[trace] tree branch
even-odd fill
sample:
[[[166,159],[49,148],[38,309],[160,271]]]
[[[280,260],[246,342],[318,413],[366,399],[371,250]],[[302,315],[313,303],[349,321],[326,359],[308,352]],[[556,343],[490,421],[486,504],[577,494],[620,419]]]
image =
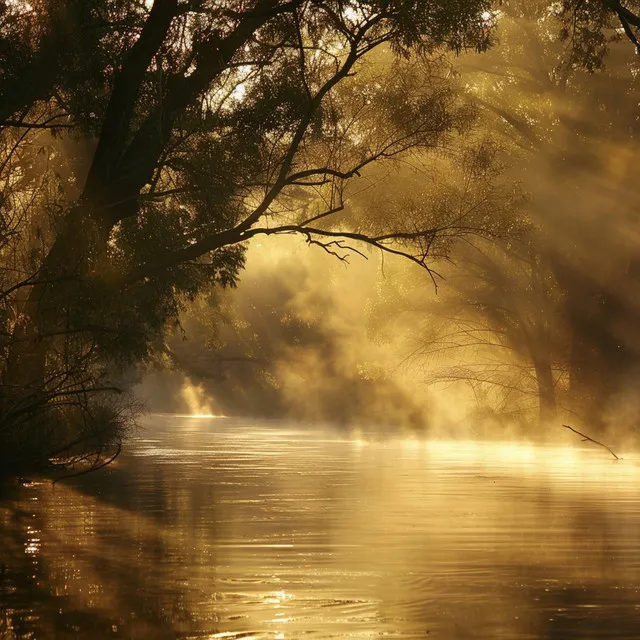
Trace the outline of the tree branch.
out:
[[[583,438],[583,442],[588,441],[592,442],[604,448],[611,453],[613,457],[617,460],[621,460],[608,446],[594,439],[566,424],[561,425],[570,430]]]
[[[7,120],[0,122],[0,127],[22,128],[31,129],[46,129],[51,130],[67,128],[72,128],[76,125],[70,124],[53,124],[29,122],[18,120]],[[64,116],[55,116],[53,119]]]
[[[137,208],[135,204],[138,193],[151,180],[159,158],[171,135],[176,119],[227,69],[233,58],[246,44],[257,30],[270,20],[280,14],[292,11],[302,4],[303,0],[293,0],[282,5],[275,0],[261,0],[254,11],[241,14],[237,25],[225,38],[216,36],[194,44],[194,71],[188,75],[178,73],[167,78],[165,99],[147,117],[134,136],[119,163],[117,175],[113,176],[109,201],[105,205],[110,223],[114,224],[123,219],[136,214]],[[116,206],[116,203],[129,203],[129,206]]]
[[[104,191],[116,164],[123,154],[137,97],[147,69],[163,43],[178,7],[178,0],[155,0],[141,33],[115,76],[114,84],[91,167],[85,184],[84,195],[93,199],[105,196]]]

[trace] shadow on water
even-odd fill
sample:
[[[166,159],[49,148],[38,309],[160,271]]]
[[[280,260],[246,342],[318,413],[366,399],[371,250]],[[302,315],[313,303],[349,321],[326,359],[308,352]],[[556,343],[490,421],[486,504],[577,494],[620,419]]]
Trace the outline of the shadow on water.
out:
[[[637,638],[640,625],[640,508],[635,499],[639,471],[630,461],[615,466],[593,454],[540,447],[477,443],[361,442],[322,429],[314,432],[227,421],[189,421],[163,417],[138,436],[128,455],[109,471],[55,486],[43,483],[6,487],[0,497],[0,639],[137,638],[346,638],[376,637],[464,639],[503,638]]]
[[[0,546],[0,638],[119,638],[142,637],[175,638],[170,617],[163,618],[153,607],[148,606],[138,587],[144,586],[144,581],[138,580],[133,566],[126,566],[113,548],[107,556],[101,553],[110,547],[98,538],[92,546],[85,548],[78,535],[67,535],[62,527],[50,526],[51,519],[61,517],[58,508],[42,504],[54,500],[50,485],[32,485],[25,488],[11,488],[12,497],[2,499]],[[86,506],[79,504],[79,515],[73,515],[75,504],[69,504],[69,510],[63,514],[67,524],[80,517],[87,534],[92,535],[85,527]],[[125,548],[135,542],[123,529],[118,544]],[[107,607],[102,606],[103,589],[111,584]],[[119,610],[136,612],[130,619],[119,615]],[[73,500],[84,502],[83,496],[79,493]],[[46,554],[47,548],[54,550],[54,555]],[[76,561],[78,551],[82,556],[81,561]]]

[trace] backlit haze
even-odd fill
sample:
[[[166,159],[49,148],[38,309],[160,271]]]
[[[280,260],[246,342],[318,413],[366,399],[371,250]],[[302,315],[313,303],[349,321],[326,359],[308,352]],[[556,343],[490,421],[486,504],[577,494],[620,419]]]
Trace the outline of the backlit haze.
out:
[[[0,640],[288,640],[311,639],[562,640],[638,639],[640,626],[640,451],[640,0],[69,0],[0,0]]]
[[[207,318],[207,302],[199,302],[183,316],[182,330],[168,340],[170,371],[147,373],[138,389],[152,410],[198,412],[201,403],[227,415],[273,416],[338,424],[349,427],[431,434],[566,438],[561,422],[584,424],[621,441],[635,429],[637,412],[635,387],[640,349],[637,336],[638,234],[637,144],[636,60],[625,41],[612,44],[605,72],[563,71],[556,62],[563,45],[550,40],[555,18],[551,14],[507,8],[498,15],[498,43],[488,53],[463,55],[447,62],[452,81],[477,110],[477,121],[469,135],[453,143],[452,153],[428,158],[414,155],[384,171],[366,173],[352,204],[365,216],[395,215],[404,208],[439,211],[486,208],[473,224],[490,231],[451,241],[445,260],[435,255],[430,265],[443,277],[432,278],[417,266],[369,248],[349,253],[348,265],[298,237],[252,240],[237,290],[215,295],[216,310]],[[462,154],[476,154],[476,166],[450,164]],[[166,393],[178,385],[181,393]]]

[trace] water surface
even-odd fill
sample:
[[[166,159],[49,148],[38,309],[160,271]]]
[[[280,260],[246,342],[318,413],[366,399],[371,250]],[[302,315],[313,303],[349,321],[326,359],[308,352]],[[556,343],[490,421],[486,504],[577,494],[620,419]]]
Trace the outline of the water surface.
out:
[[[273,639],[309,638],[576,639],[640,637],[640,472],[632,457],[617,463],[602,450],[512,444],[465,442],[425,442],[402,438],[367,441],[332,430],[234,419],[200,419],[152,415],[117,464],[106,471],[61,484],[33,483],[6,489],[0,497],[0,639],[132,638],[137,640],[238,638]]]

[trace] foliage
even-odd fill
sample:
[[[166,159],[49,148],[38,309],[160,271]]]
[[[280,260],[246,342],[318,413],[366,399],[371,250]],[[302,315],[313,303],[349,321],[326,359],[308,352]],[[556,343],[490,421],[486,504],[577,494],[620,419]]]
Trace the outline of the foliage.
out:
[[[638,31],[640,24],[640,4],[635,0],[628,0],[623,3],[619,0],[598,0],[587,2],[580,0],[562,0],[557,9],[557,14],[563,24],[560,33],[560,39],[568,44],[570,64],[584,68],[591,72],[602,69],[611,44],[623,37],[629,39],[639,50]]]
[[[637,322],[636,306],[628,292],[636,289],[637,248],[633,241],[638,200],[632,174],[638,109],[634,96],[637,65],[633,51],[615,35],[616,15],[611,12],[612,3],[565,3],[564,8],[544,2],[512,2],[502,8],[497,33],[501,44],[480,57],[465,54],[456,66],[478,106],[480,121],[497,141],[505,173],[520,181],[529,198],[520,216],[514,215],[513,222],[525,221],[529,228],[520,238],[454,251],[457,268],[448,270],[448,284],[439,303],[427,310],[416,353],[427,362],[429,381],[465,383],[483,391],[483,401],[504,412],[518,405],[539,408],[544,421],[552,415],[555,406],[576,413],[596,428],[606,421],[604,414],[618,412],[622,397],[635,380],[639,350],[630,327]],[[559,18],[568,19],[571,6],[580,12],[576,24],[605,35],[608,73],[592,73],[603,64],[605,51],[582,53],[580,29],[558,39]],[[448,356],[436,362],[435,353]]]
[[[147,359],[162,348],[165,327],[177,324],[180,310],[205,288],[234,286],[244,263],[245,243],[253,236],[297,233],[342,258],[362,244],[404,256],[427,268],[432,240],[439,232],[432,216],[413,216],[413,228],[367,226],[348,206],[350,191],[373,163],[393,161],[410,152],[439,149],[468,129],[469,114],[447,84],[433,73],[410,82],[408,60],[437,60],[442,50],[485,50],[492,42],[488,0],[358,0],[238,0],[214,1],[156,0],[152,4],[119,0],[36,0],[30,3],[3,2],[0,11],[0,179],[2,186],[2,372],[0,444],[4,461],[15,458],[22,441],[39,437],[38,462],[64,449],[73,463],[77,446],[95,464],[119,446],[119,436],[107,425],[98,444],[84,424],[113,425],[104,397],[117,390],[113,371],[129,363]],[[374,53],[390,61],[378,67],[370,62]]]

